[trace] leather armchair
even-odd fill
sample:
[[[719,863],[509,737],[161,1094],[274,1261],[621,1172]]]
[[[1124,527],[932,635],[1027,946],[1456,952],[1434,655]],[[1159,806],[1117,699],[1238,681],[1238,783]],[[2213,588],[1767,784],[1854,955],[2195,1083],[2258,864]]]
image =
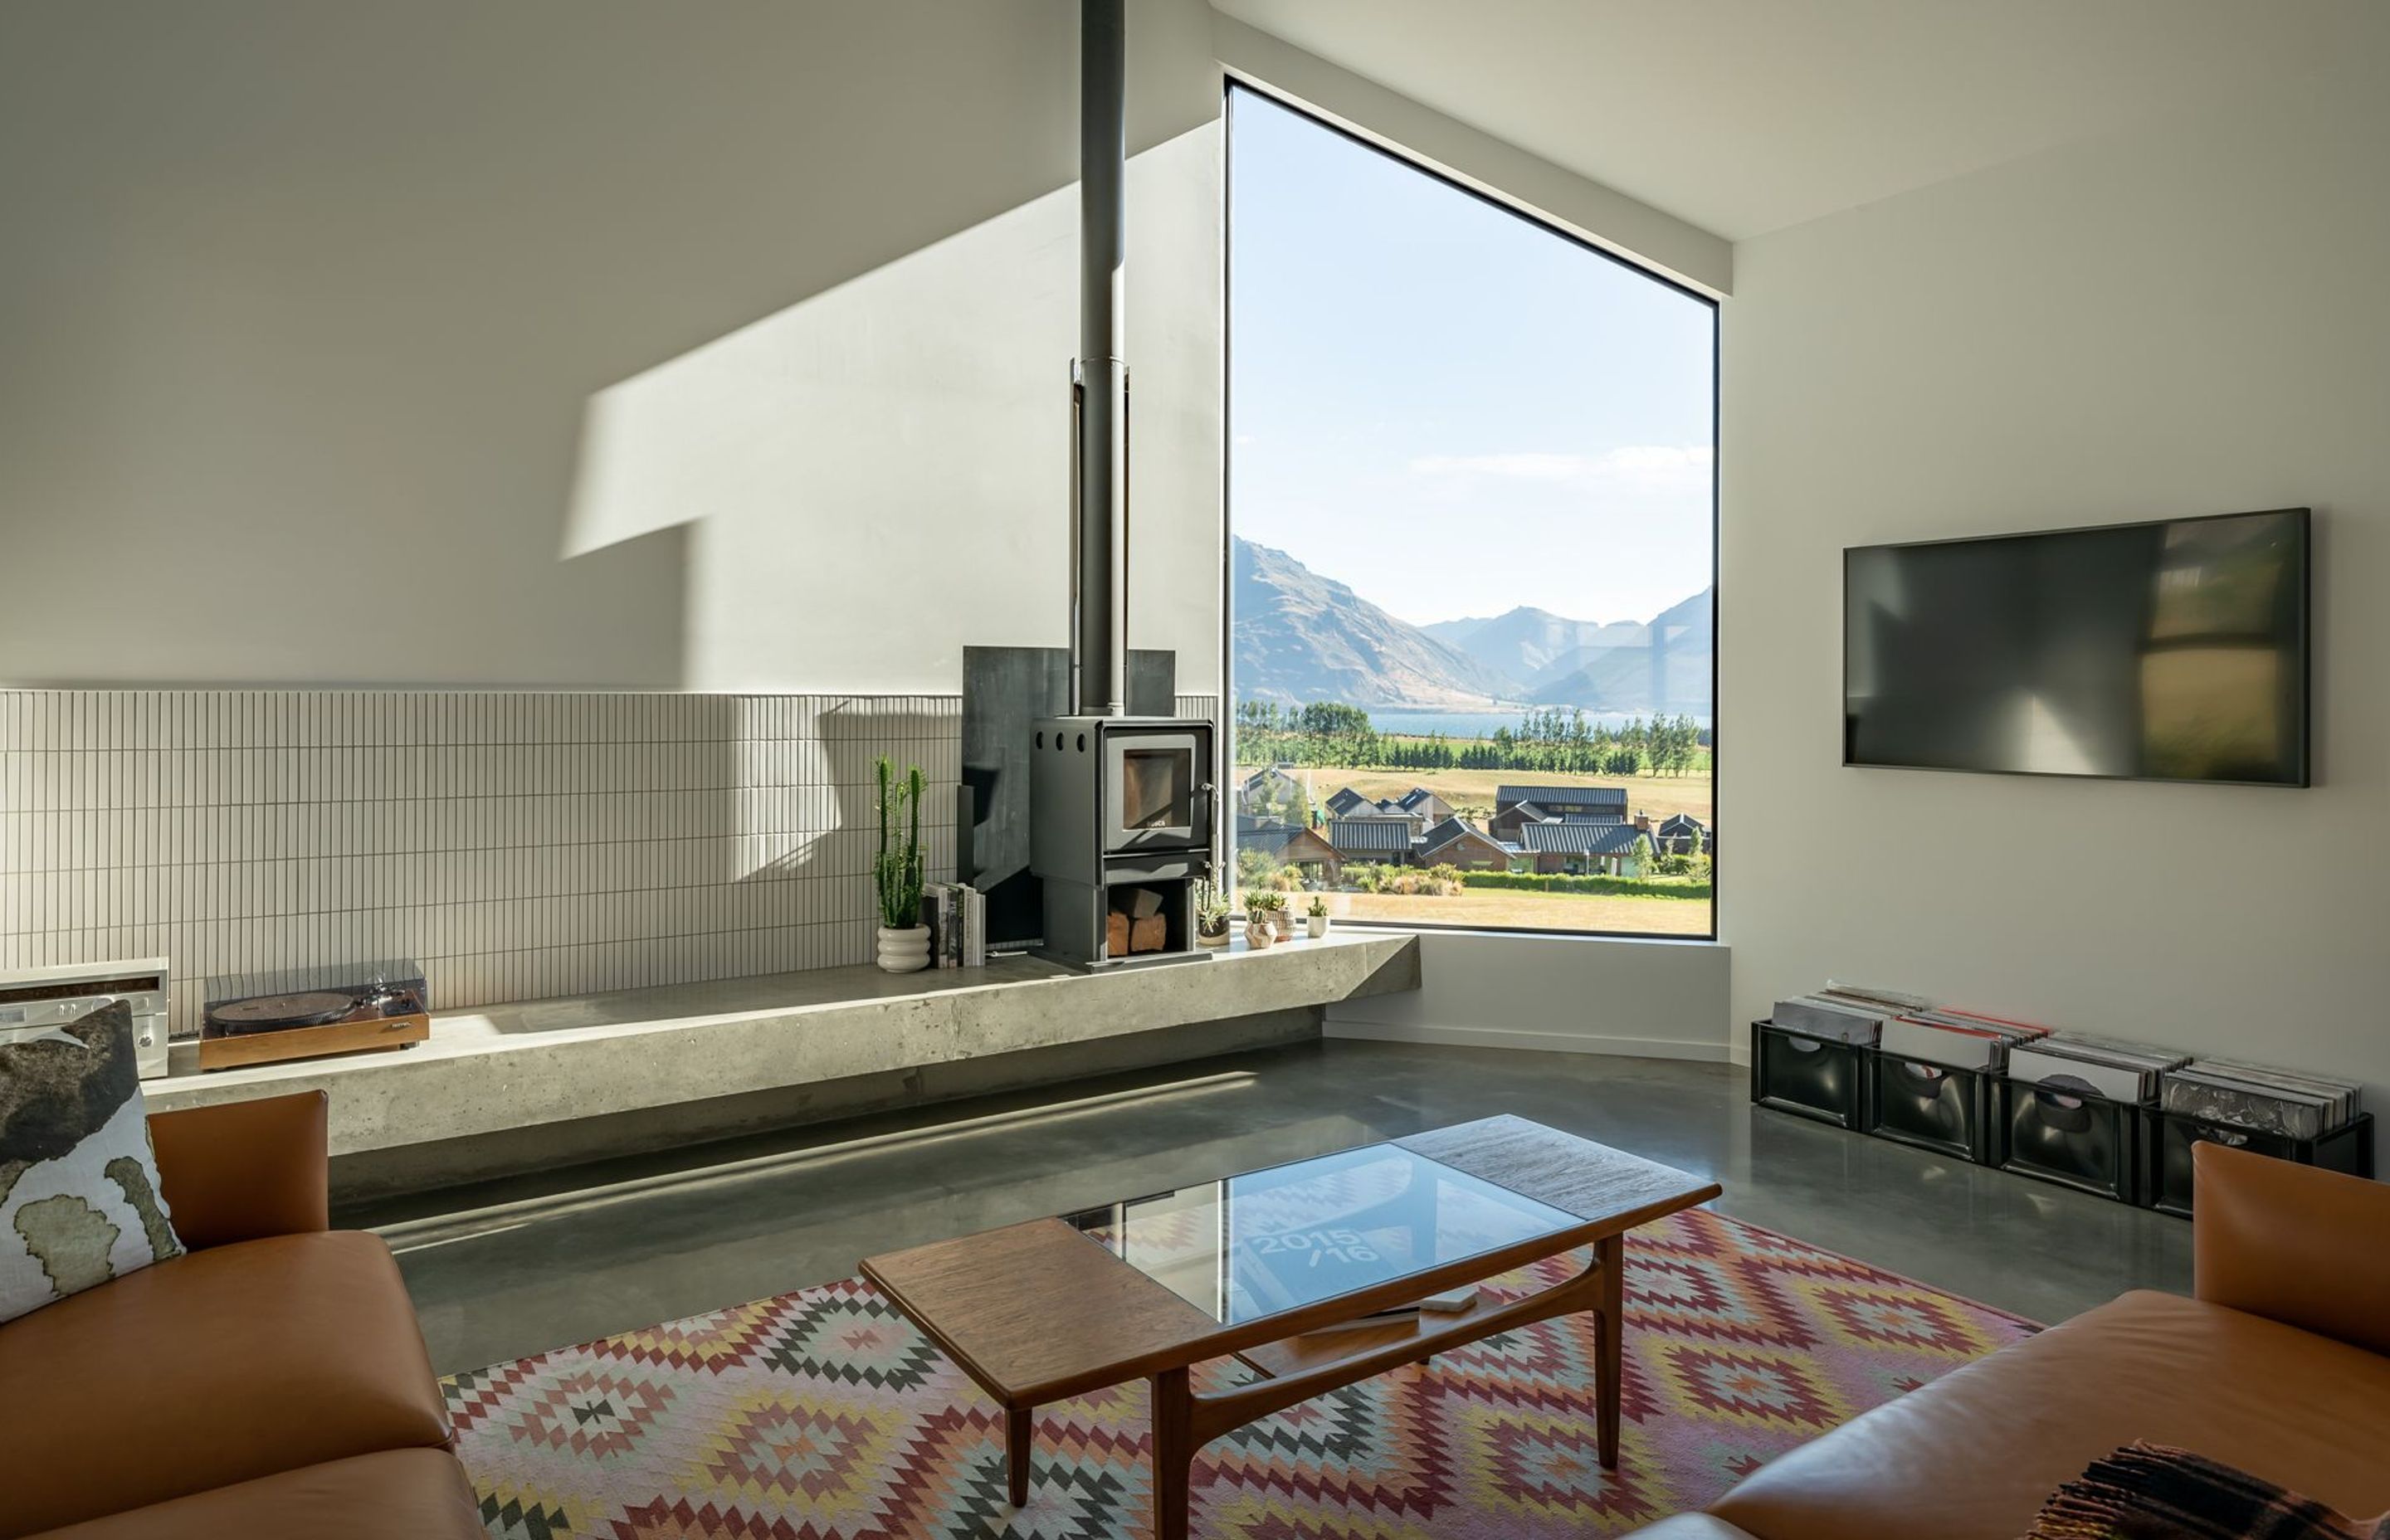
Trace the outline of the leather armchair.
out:
[[[2390,1185],[2277,1160],[2211,1143],[2201,1143],[2192,1149],[2196,1200],[2193,1239],[2194,1293],[2196,1299],[2273,1320],[2379,1354],[2390,1355]]]
[[[194,1251],[274,1236],[328,1230],[327,1095],[314,1092],[151,1114],[148,1121],[163,1195],[178,1237]]]
[[[39,1408],[0,1437],[0,1538],[69,1529],[77,1540],[180,1540],[186,1536],[341,1534],[362,1540],[477,1540],[482,1532],[472,1491],[449,1449],[452,1429],[396,1263],[376,1235],[329,1229],[325,1096],[313,1092],[155,1114],[149,1121],[162,1193],[189,1253],[88,1290],[0,1326],[0,1405]]]
[[[2138,1439],[2187,1447],[2358,1515],[2390,1510],[2390,1187],[2214,1145],[2195,1149],[2194,1298],[2137,1290],[1966,1366],[1769,1462],[1698,1515],[1682,1515],[1638,1533],[1664,1540],[2009,1540],[2027,1530],[2049,1494],[2109,1450]]]

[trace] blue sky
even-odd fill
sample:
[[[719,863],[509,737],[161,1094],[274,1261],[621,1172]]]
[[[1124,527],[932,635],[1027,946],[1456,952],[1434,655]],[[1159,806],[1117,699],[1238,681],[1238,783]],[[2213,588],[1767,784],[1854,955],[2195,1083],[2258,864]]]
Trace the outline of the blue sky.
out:
[[[1234,96],[1230,218],[1231,522],[1237,534],[1279,548],[1409,622],[1497,614],[1523,603],[1585,621],[1645,620],[1710,583],[1714,312],[1703,303],[1246,91]]]

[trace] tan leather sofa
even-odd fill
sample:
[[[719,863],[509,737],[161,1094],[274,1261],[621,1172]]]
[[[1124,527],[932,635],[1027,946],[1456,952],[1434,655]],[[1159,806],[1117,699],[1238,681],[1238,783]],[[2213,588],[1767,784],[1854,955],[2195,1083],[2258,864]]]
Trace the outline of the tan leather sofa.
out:
[[[163,1192],[188,1252],[0,1326],[0,1538],[40,1535],[84,1540],[167,1540],[328,1535],[469,1540],[483,1534],[409,1299],[391,1253],[376,1236],[328,1229],[325,1097],[310,1094],[153,1115],[150,1123]]]
[[[1767,1464],[1709,1508],[1638,1532],[1646,1540],[2011,1540],[2027,1532],[2048,1495],[2111,1448],[2139,1439],[2192,1449],[2363,1517],[2390,1511],[2390,1187],[2204,1144],[2194,1150],[2194,1298],[2135,1291],[1954,1372]]]

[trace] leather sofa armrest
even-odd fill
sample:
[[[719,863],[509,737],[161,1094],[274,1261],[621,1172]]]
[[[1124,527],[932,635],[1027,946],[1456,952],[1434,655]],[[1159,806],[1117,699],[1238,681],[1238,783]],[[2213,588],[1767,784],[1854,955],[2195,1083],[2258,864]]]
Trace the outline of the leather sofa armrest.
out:
[[[2390,1186],[2204,1142],[2193,1147],[2193,1293],[2199,1300],[2265,1317],[2379,1354],[2390,1354]]]
[[[319,1091],[153,1113],[148,1121],[163,1193],[174,1229],[186,1247],[196,1250],[279,1235],[328,1229],[328,1097]]]
[[[1631,1533],[1630,1540],[1756,1540],[1749,1532],[1705,1513],[1693,1512],[1674,1516]]]

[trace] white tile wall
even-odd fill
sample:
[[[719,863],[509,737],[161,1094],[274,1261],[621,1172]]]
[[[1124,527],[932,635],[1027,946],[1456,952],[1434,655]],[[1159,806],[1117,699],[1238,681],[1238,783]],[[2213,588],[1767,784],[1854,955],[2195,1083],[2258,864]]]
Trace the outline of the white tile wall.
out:
[[[164,955],[173,968],[175,1035],[197,1033],[199,1007],[242,975],[404,956],[423,964],[436,1006],[450,1007],[868,961],[871,949],[872,766],[878,754],[921,764],[932,784],[922,820],[931,877],[950,875],[961,708],[956,696],[803,696],[316,690],[0,690],[0,969]],[[1184,697],[1182,713],[1210,715],[1212,697]]]

